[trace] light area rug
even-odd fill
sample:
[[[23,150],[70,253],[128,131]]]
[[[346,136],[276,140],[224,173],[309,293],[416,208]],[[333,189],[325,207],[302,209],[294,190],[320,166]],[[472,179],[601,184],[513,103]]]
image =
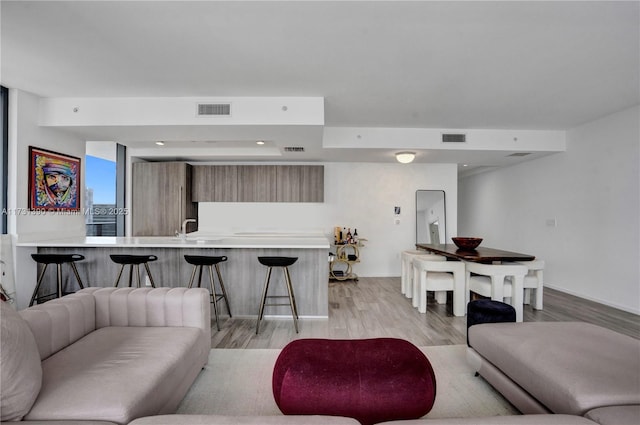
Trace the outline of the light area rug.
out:
[[[274,349],[211,349],[209,363],[200,374],[180,405],[177,413],[184,414],[253,415],[281,415],[273,397],[271,383],[272,371],[280,350]],[[461,345],[420,347],[431,363],[436,375],[436,399],[433,409],[424,417],[433,418],[494,416],[519,414],[517,410],[512,406],[481,377],[475,377],[473,371],[466,362],[466,345]]]

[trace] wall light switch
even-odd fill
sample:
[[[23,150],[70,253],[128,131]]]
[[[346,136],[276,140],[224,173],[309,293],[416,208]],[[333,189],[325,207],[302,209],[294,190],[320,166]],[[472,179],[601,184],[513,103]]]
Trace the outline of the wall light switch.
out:
[[[549,218],[547,219],[546,220],[546,226],[549,227],[557,227],[557,220],[554,218]]]

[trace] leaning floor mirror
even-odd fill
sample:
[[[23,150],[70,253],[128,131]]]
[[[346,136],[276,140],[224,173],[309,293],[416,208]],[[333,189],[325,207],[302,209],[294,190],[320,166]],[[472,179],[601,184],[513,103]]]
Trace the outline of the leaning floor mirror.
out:
[[[444,190],[416,190],[416,244],[442,244],[446,243],[445,195]]]

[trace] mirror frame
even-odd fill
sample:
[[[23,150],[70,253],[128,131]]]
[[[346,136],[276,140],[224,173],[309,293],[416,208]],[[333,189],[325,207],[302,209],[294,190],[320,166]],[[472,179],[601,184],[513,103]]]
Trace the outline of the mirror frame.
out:
[[[439,239],[437,242],[438,245],[442,244],[446,244],[447,237],[446,228],[446,194],[444,190],[416,190],[415,201],[416,202],[415,207],[416,216],[415,218],[416,222],[416,226],[415,243],[426,243],[423,241],[419,241],[420,237],[420,229],[426,226],[420,226],[418,222],[419,218],[418,201],[419,194],[425,192],[442,192],[442,197],[443,209],[442,211],[444,216],[439,218],[439,228],[440,226],[439,235]]]

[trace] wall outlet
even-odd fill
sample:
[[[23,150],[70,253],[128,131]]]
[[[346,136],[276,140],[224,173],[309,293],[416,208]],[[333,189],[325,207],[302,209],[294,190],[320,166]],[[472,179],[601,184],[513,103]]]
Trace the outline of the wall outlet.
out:
[[[394,220],[394,224],[397,225],[399,225],[401,221],[399,218],[395,218]]]
[[[557,220],[554,218],[549,218],[547,219],[546,220],[546,226],[549,227],[557,227]]]

